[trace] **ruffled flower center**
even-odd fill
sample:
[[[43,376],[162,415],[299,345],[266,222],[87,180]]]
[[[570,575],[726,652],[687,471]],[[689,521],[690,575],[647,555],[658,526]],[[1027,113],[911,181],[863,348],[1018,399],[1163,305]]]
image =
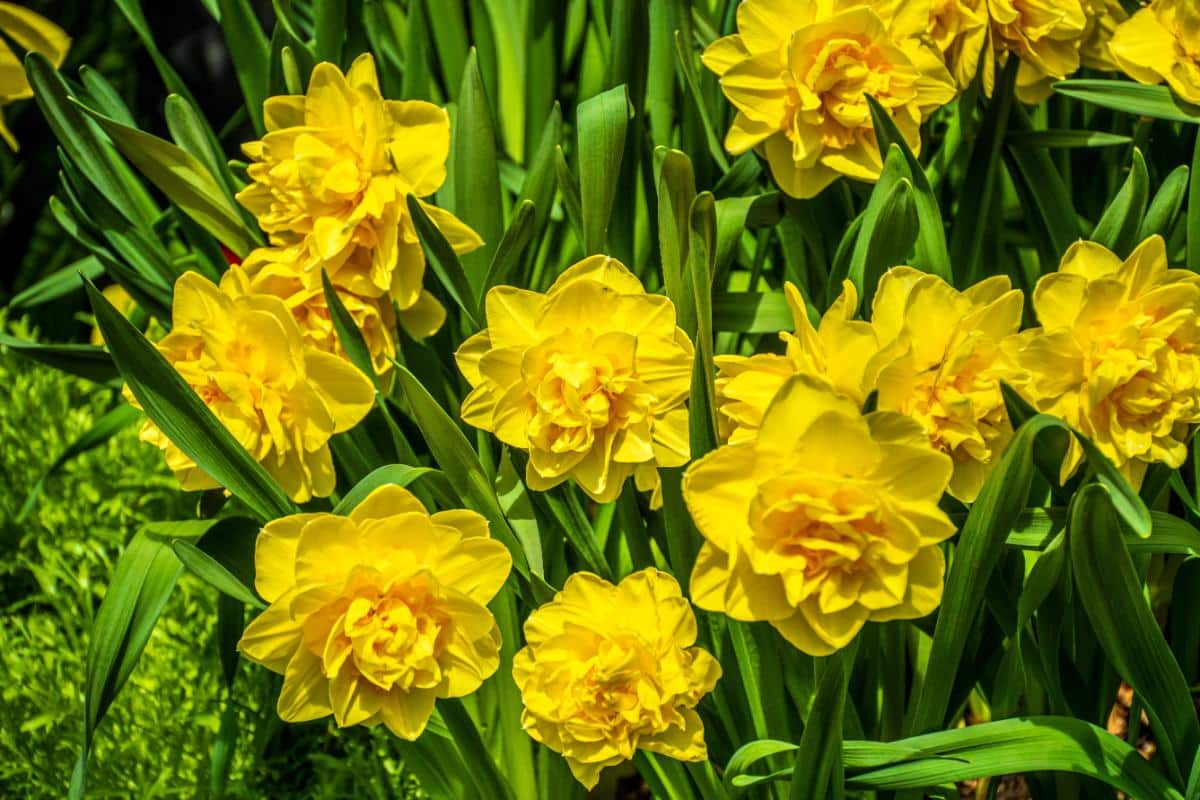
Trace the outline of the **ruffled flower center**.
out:
[[[911,81],[912,67],[902,52],[887,43],[873,41],[865,35],[840,31],[825,38],[801,29],[792,45],[785,82],[789,87],[789,100],[795,114],[788,134],[795,141],[805,127],[818,130],[825,145],[844,149],[853,144],[863,129],[871,126],[870,109],[865,97],[870,94],[887,107],[898,107],[912,101],[916,94]]]
[[[404,691],[433,688],[442,683],[443,671],[440,659],[446,648],[452,628],[452,620],[442,607],[436,578],[419,576],[383,589],[365,587],[339,602],[344,608],[329,632],[322,657],[324,673],[332,679],[349,663],[360,676],[381,690],[388,691],[394,687]]]
[[[656,397],[638,377],[632,358],[625,360],[610,354],[582,349],[534,353],[527,363],[537,364],[527,376],[533,408],[527,431],[531,441],[554,453],[586,452],[591,449],[598,433],[620,430],[645,421],[650,415]]]

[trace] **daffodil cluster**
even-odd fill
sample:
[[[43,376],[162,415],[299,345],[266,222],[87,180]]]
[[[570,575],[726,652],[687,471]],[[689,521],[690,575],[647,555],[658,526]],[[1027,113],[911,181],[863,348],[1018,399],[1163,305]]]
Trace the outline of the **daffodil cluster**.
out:
[[[718,356],[717,400],[724,438],[734,444],[755,437],[768,407],[787,379],[797,374],[818,380],[860,408],[874,392],[877,409],[899,412],[919,422],[934,447],[952,458],[954,470],[948,491],[965,502],[973,501],[991,465],[999,456],[1012,433],[999,383],[1009,369],[1000,345],[1020,328],[1022,297],[1003,276],[990,278],[961,293],[937,276],[898,266],[882,276],[875,294],[870,322],[857,320],[857,292],[850,282],[814,329],[808,318],[803,300],[792,284],[785,287],[797,332],[779,334],[786,345],[785,355]]]
[[[276,294],[285,301],[312,342],[331,352],[340,353],[323,296],[321,274],[325,270],[347,308],[369,332],[367,341],[378,372],[386,371],[395,350],[390,324],[393,302],[408,333],[419,339],[433,334],[446,318],[444,308],[423,286],[425,256],[408,209],[408,197],[413,196],[457,253],[468,252],[483,244],[477,234],[450,213],[420,199],[434,194],[445,180],[451,127],[446,110],[425,101],[389,101],[382,96],[373,57],[364,53],[344,75],[334,64],[322,63],[314,69],[306,94],[271,97],[264,104],[265,137],[242,148],[252,162],[247,171],[252,182],[237,195],[270,238],[270,246],[252,252],[243,263],[255,292]]]
[[[220,287],[194,272],[187,272],[176,281],[172,311],[173,329],[156,344],[160,352],[250,455],[263,465],[289,496],[298,502],[331,494],[336,479],[328,439],[355,426],[373,406],[375,391],[370,381],[347,361],[307,345],[291,313],[278,297],[242,293],[235,288],[246,278],[233,266]],[[214,489],[220,486],[149,419],[142,428],[141,438],[163,449],[167,463],[186,490]]]
[[[1018,58],[1017,95],[1024,102],[1037,103],[1049,96],[1053,82],[1073,75],[1081,66],[1113,71],[1115,65],[1108,51],[1108,42],[1117,26],[1127,17],[1119,0],[934,0],[930,9],[931,34],[961,90],[979,75],[986,95],[993,95],[999,69],[1008,58]]]

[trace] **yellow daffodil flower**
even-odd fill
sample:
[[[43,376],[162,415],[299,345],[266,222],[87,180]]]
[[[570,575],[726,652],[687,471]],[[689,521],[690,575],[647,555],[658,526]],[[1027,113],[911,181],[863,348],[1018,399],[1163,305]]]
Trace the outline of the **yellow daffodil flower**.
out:
[[[920,150],[919,124],[934,110],[953,99],[956,88],[937,51],[924,40],[929,24],[929,0],[891,0],[869,3],[859,0],[823,0],[819,2],[795,2],[791,0],[744,0],[737,8],[737,33],[715,41],[703,54],[703,64],[719,76],[723,92],[738,111],[724,144],[733,155],[755,149],[768,161],[773,177],[785,193],[798,198],[812,198],[841,175],[874,182],[883,168],[866,97],[871,94],[890,114],[914,153]]]
[[[13,51],[6,39],[10,39],[24,50],[37,52],[44,56],[57,68],[63,63],[71,42],[70,38],[59,26],[21,5],[9,2],[0,2],[0,82],[0,108],[17,101],[32,98],[33,91],[25,72],[22,57]],[[0,135],[12,150],[19,150],[16,139],[0,117]]]
[[[724,445],[689,466],[683,481],[683,497],[704,541],[697,558],[691,580],[692,601],[699,607],[745,621],[766,620],[800,651],[823,656],[847,645],[866,622],[916,618],[929,614],[941,601],[945,563],[939,544],[956,530],[938,504],[953,472],[951,458],[933,449],[919,423],[897,413],[881,411],[862,416],[856,403],[834,393],[824,381],[803,375],[790,378],[768,409],[757,437],[747,442]]]
[[[803,374],[821,378],[836,391],[861,407],[874,385],[880,347],[876,332],[869,323],[855,319],[858,305],[857,291],[851,282],[845,281],[842,296],[827,310],[816,329],[810,322],[804,301],[796,287],[790,283],[785,284],[785,295],[792,314],[795,333],[780,332],[779,336],[786,346],[785,354],[762,353],[749,356],[723,355],[714,359],[719,371],[716,381],[718,417],[723,440],[736,443],[753,438],[771,401],[792,375]]]
[[[252,183],[237,195],[240,202],[256,216],[276,252],[250,254],[245,265],[252,276],[266,264],[288,264],[307,288],[321,289],[320,270],[325,269],[336,286],[361,297],[390,297],[402,311],[432,300],[421,289],[426,259],[407,208],[406,196],[429,197],[445,182],[451,123],[445,110],[424,101],[388,101],[381,96],[373,57],[361,55],[345,75],[334,65],[323,62],[314,69],[306,95],[271,97],[263,105],[267,135],[242,147],[252,162],[247,171]],[[423,208],[457,253],[470,252],[482,243],[477,234],[448,212],[420,200]]]
[[[1168,268],[1164,239],[1154,235],[1143,243],[1124,261],[1096,242],[1078,242],[1067,251],[1057,272],[1040,279],[1032,299],[1041,327],[1020,334],[1008,343],[1025,377],[1017,386],[1038,410],[1058,416],[1088,436],[1138,487],[1149,464],[1162,463],[1176,469],[1185,463],[1190,427],[1200,419],[1200,280],[1193,271]],[[1075,471],[1083,456],[1081,446],[1073,438],[1060,475],[1064,481]]]
[[[899,412],[919,422],[935,448],[951,456],[955,467],[948,492],[965,503],[973,501],[990,469],[1013,435],[1000,387],[1000,378],[1008,369],[1000,344],[1019,329],[1024,299],[1005,275],[989,278],[960,293],[939,277],[901,266],[882,276],[874,300],[871,324],[888,354],[876,380],[878,409]]]
[[[264,247],[252,253],[253,262],[248,259],[242,270],[231,270],[222,278],[222,284],[232,294],[264,294],[279,297],[292,313],[307,344],[345,359],[346,355],[334,328],[322,285],[313,285],[305,280],[303,272],[294,263],[273,261],[285,251]],[[382,375],[389,372],[396,353],[396,314],[390,298],[365,296],[334,286],[337,294],[359,329],[371,355],[375,373]],[[445,312],[439,304],[437,308],[443,312],[436,321],[439,328]],[[413,309],[419,309],[420,302]]]
[[[574,573],[553,600],[531,613],[524,626],[527,645],[514,656],[513,673],[524,703],[522,725],[533,738],[563,755],[576,779],[590,790],[597,784],[602,768],[631,760],[638,748],[685,761],[702,761],[707,758],[703,724],[694,707],[712,689],[722,673],[719,663],[706,651],[696,646],[697,628],[694,614],[673,576],[647,568],[614,585],[590,573]]]
[[[1190,103],[1200,104],[1200,6],[1192,0],[1155,0],[1118,27],[1111,40],[1110,51],[1119,68],[1135,80],[1147,84],[1166,83],[1181,98]]]
[[[174,291],[173,328],[156,346],[235,438],[272,475],[291,498],[302,503],[314,496],[328,496],[335,486],[335,474],[328,443],[331,435],[350,429],[366,415],[374,402],[374,388],[369,380],[347,361],[306,345],[292,314],[278,298],[255,294],[232,296],[195,272],[187,272],[177,280]],[[168,464],[186,491],[219,488],[218,484],[161,432],[149,419],[141,430],[141,438],[163,449]]]
[[[1018,98],[1027,103],[1037,103],[1049,96],[1053,82],[1074,74],[1082,65],[1100,69],[1113,69],[1113,64],[1107,53],[1107,41],[1118,24],[1126,18],[1119,0],[934,0],[931,10],[931,34],[961,90],[980,74],[985,95],[993,95],[998,70],[1009,56],[1020,58],[1016,88]]]
[[[688,413],[685,404],[690,391],[693,351],[689,338],[676,326],[675,308],[667,297],[647,294],[638,278],[615,259],[593,255],[564,272],[545,294],[506,286],[493,288],[486,297],[487,328],[465,341],[456,354],[458,365],[473,388],[462,404],[462,418],[470,425],[493,432],[502,442],[530,453],[525,481],[532,490],[548,490],[570,478],[597,503],[614,501],[627,477],[633,476],[639,489],[654,492],[653,502],[660,503],[658,467],[682,466],[689,458]]]
[[[500,631],[487,606],[503,585],[511,569],[511,556],[504,546],[490,537],[486,519],[469,510],[449,510],[430,514],[409,491],[391,484],[377,488],[346,517],[325,513],[299,514],[269,522],[258,536],[255,553],[256,589],[271,605],[247,627],[237,647],[245,657],[284,676],[277,707],[281,719],[296,723],[332,715],[339,726],[384,724],[393,734],[412,741],[424,731],[437,698],[462,697],[475,691],[499,666]]]

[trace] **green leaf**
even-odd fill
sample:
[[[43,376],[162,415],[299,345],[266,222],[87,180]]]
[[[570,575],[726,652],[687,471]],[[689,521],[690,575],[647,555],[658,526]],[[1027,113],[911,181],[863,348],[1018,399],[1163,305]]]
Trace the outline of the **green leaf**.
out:
[[[1074,242],[1081,238],[1082,234],[1069,190],[1048,154],[1044,151],[1010,146],[1005,150],[1010,174],[1028,212],[1027,217],[1042,236],[1043,269],[1051,269]],[[1018,132],[1031,131],[1033,127],[1026,114],[1019,106],[1014,109],[1009,125]]]
[[[476,51],[471,49],[464,69],[450,157],[452,164],[451,174],[454,185],[454,209],[460,219],[472,227],[483,238],[484,246],[462,257],[463,267],[477,297],[481,292],[490,262],[503,234],[504,207],[497,163],[496,130],[478,66]],[[439,17],[440,11],[431,17]]]
[[[459,698],[441,699],[439,710],[459,751],[471,768],[468,772],[478,791],[480,797],[498,800],[513,800],[514,794],[483,742],[476,724]]]
[[[202,163],[209,174],[218,180],[231,207],[237,210],[244,221],[250,213],[236,204],[235,194],[239,188],[214,132],[208,122],[186,98],[177,94],[167,96],[164,106],[165,117],[172,137],[178,145],[195,157]],[[256,244],[260,243],[260,238],[256,227],[247,231]]]
[[[555,161],[556,149],[560,142],[562,123],[562,114],[559,106],[556,102],[552,107],[545,123],[536,149],[527,165],[526,173],[516,205],[518,214],[525,201],[532,201],[534,208],[533,241],[540,241],[548,223],[554,203],[557,184]]]
[[[119,559],[93,623],[89,643],[84,680],[85,710],[84,740],[78,787],[82,796],[83,772],[97,726],[132,672],[178,579],[182,566],[166,542],[140,531],[131,540]]]
[[[1001,192],[1003,168],[1002,152],[1006,140],[1013,101],[1019,60],[1010,58],[997,79],[992,101],[987,107],[978,138],[975,144],[959,194],[960,200],[949,244],[951,262],[960,275],[969,283],[973,283],[985,276],[982,261],[983,243],[987,232],[996,222],[992,209],[1001,205]]]
[[[108,383],[118,380],[120,375],[112,359],[104,349],[91,345],[69,344],[44,344],[37,342],[21,340],[0,332],[0,345],[53,368],[99,383]]]
[[[824,671],[796,753],[794,771],[790,789],[790,800],[839,800],[844,797],[842,754],[842,735],[844,710],[849,679],[848,655],[844,651],[824,659]]]
[[[506,230],[489,267],[483,286],[483,293],[494,286],[501,284],[513,277],[514,270],[518,267],[524,250],[533,238],[536,214],[534,203],[526,199],[519,202],[510,224]]]
[[[580,191],[578,182],[568,166],[561,145],[555,145],[555,164],[557,184],[562,196],[562,205],[571,227],[581,245],[584,240]]]
[[[372,493],[376,489],[384,485],[395,485],[406,488],[415,481],[424,477],[428,480],[439,478],[444,480],[442,473],[427,467],[417,467],[393,464],[377,468],[366,476],[345,494],[333,509],[332,513],[343,516],[347,515]]]
[[[492,484],[462,431],[414,375],[402,365],[395,363],[397,383],[409,406],[412,417],[421,431],[432,454],[467,506],[487,518],[493,536],[508,547],[512,555],[514,567],[526,581],[530,576],[528,561],[524,551],[501,509]]]
[[[313,39],[314,55],[317,61],[327,61],[340,65],[342,46],[347,30],[347,0],[313,0]]]
[[[848,776],[848,784],[855,788],[882,790],[924,789],[964,780],[1008,774],[1046,771],[1067,772],[1091,777],[1136,798],[1180,800],[1183,796],[1128,744],[1104,730],[1081,720],[1058,717],[1022,717],[973,725],[901,740],[890,744],[848,741],[844,745],[846,768],[855,772]],[[897,754],[907,750],[921,753],[897,762]]]
[[[870,106],[873,123],[881,155],[885,157],[893,144],[899,147],[908,165],[908,177],[911,181],[914,192],[913,199],[919,226],[913,265],[953,283],[953,269],[948,251],[943,220],[935,195],[925,172],[897,128],[889,112],[882,108],[872,96],[865,95]]]
[[[67,83],[44,56],[33,51],[25,59],[26,73],[38,104],[58,142],[70,158],[113,206],[130,221],[143,228],[150,228],[158,214],[153,201],[120,160],[98,125],[82,113],[77,105],[69,99],[70,92]]]
[[[427,256],[427,262],[446,291],[459,307],[473,330],[480,329],[480,312],[476,300],[477,294],[461,261],[441,231],[429,218],[418,199],[410,194],[407,199],[408,209]]]
[[[1116,134],[1084,130],[1053,129],[1048,130],[1009,132],[1005,138],[1005,144],[1014,148],[1043,149],[1073,149],[1096,148],[1127,145],[1133,142],[1132,137]]]
[[[1180,100],[1165,86],[1144,85],[1123,80],[1078,79],[1056,82],[1053,89],[1059,94],[1106,108],[1133,115],[1194,124],[1200,123],[1200,108]]]
[[[1165,178],[1150,204],[1146,212],[1136,237],[1136,242],[1141,242],[1154,235],[1168,236],[1176,223],[1188,193],[1190,170],[1186,165],[1180,165]]]
[[[194,391],[146,338],[114,308],[89,281],[86,286],[98,325],[116,364],[132,393],[148,416],[162,432],[206,473],[240,499],[263,521],[295,513],[296,507],[265,469],[239,444]]]
[[[1186,248],[1187,262],[1192,265],[1200,264],[1200,132],[1198,132],[1194,149],[1191,167],[1188,195],[1188,203],[1186,221]]]
[[[197,158],[174,144],[118,122],[80,104],[80,108],[98,122],[124,155],[157,187],[175,204],[238,256],[246,256],[257,244],[257,236],[247,228],[237,209],[227,197],[224,189]]]
[[[791,312],[783,292],[715,292],[712,299],[714,330],[747,333],[774,333],[791,329],[794,323]]]
[[[1083,446],[1090,467],[1108,488],[1124,519],[1140,537],[1149,535],[1152,525],[1150,514],[1136,494],[1108,459],[1096,450],[1094,445],[1057,418],[1038,414],[1022,424],[988,476],[963,525],[946,577],[944,590],[922,688],[910,710],[908,729],[918,733],[943,726],[953,682],[984,597],[989,579],[1000,558],[1008,534],[1019,524],[1021,510],[1027,507],[1035,471],[1035,453],[1054,467],[1060,463],[1071,435]]]
[[[696,195],[695,177],[691,160],[685,153],[659,146],[655,151],[655,159],[658,167],[657,190],[657,204],[658,236],[664,286],[667,294],[675,303],[679,326],[686,331],[693,331],[696,325],[694,304],[685,288],[684,270],[689,258],[691,235],[691,211]]]
[[[16,523],[21,523],[27,516],[40,496],[46,481],[55,474],[66,464],[83,453],[106,443],[114,436],[140,419],[141,413],[126,403],[120,402],[63,450],[63,451],[42,474],[27,495],[25,501],[15,517]]]
[[[260,525],[252,520],[234,517],[221,520],[211,527],[195,542],[182,538],[172,539],[171,546],[181,563],[190,571],[202,580],[225,594],[254,608],[261,609],[267,607],[254,590],[254,560],[255,544]]]
[[[366,344],[361,331],[342,302],[340,297],[330,281],[326,269],[321,272],[323,292],[330,318],[338,339],[351,362],[378,387],[378,377],[375,372],[372,356]]]
[[[1113,251],[1121,258],[1126,258],[1137,244],[1136,237],[1145,215],[1149,191],[1149,178],[1144,158],[1139,149],[1134,147],[1130,172],[1122,187],[1107,208],[1093,231],[1091,239]]]
[[[729,163],[723,148],[719,132],[713,122],[707,104],[701,91],[694,61],[694,55],[682,31],[676,30],[674,36],[679,68],[684,77],[689,96],[692,100],[701,119],[703,132],[710,157],[724,171],[729,172]]]
[[[691,458],[698,458],[716,447],[718,442],[714,377],[715,373],[711,302],[715,268],[717,228],[715,201],[710,192],[704,192],[695,197],[690,214],[691,235],[685,280],[685,291],[690,289],[695,321],[694,335],[695,350],[689,414]]]
[[[606,252],[609,224],[612,213],[625,145],[626,130],[632,114],[626,86],[621,85],[599,94],[581,103],[577,110],[579,179],[584,251],[588,255]]]
[[[1142,586],[1130,557],[1105,488],[1093,485],[1080,489],[1073,502],[1067,538],[1076,592],[1091,622],[1093,632],[1120,675],[1130,683],[1151,717],[1159,749],[1179,786],[1190,769],[1190,760],[1200,744],[1200,727],[1186,681],[1144,597]]]
[[[892,145],[888,151],[881,179],[873,190],[849,261],[847,278],[853,282],[864,307],[870,307],[874,292],[880,278],[887,269],[904,263],[918,235],[918,222],[913,184],[902,175],[908,172],[903,155],[897,145]],[[827,289],[827,298],[837,297],[841,287],[840,277],[832,278]]]
[[[95,256],[88,255],[52,272],[14,295],[8,303],[8,309],[33,308],[81,290],[82,286],[79,279],[81,275],[90,280],[94,280],[104,273],[104,267]]]
[[[263,116],[263,105],[267,97],[269,81],[270,48],[268,40],[256,16],[249,0],[217,0],[221,23],[220,27],[225,38],[234,69],[245,103],[245,107],[255,131],[260,137],[265,131]]]

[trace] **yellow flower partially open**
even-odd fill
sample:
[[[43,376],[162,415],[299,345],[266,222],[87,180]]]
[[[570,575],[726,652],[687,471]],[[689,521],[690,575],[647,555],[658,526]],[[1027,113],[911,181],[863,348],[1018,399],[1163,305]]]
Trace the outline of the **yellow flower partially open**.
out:
[[[877,180],[882,166],[866,96],[871,95],[889,112],[914,153],[920,150],[919,124],[934,110],[953,99],[956,88],[938,53],[923,39],[929,23],[928,0],[794,2],[790,0],[744,0],[737,8],[738,33],[716,40],[703,54],[703,63],[720,77],[721,89],[738,112],[724,144],[733,155],[755,149],[768,160],[772,174],[782,190],[793,197],[812,198],[841,175],[867,181]]]
[[[291,313],[278,298],[255,294],[231,296],[197,273],[187,272],[177,280],[174,291],[173,328],[157,345],[159,350],[237,440],[272,475],[291,498],[302,503],[314,496],[329,496],[336,483],[328,442],[332,435],[352,428],[372,408],[375,391],[369,379],[346,361],[306,345]],[[168,464],[186,491],[219,488],[218,484],[147,419],[140,438],[163,449]]]
[[[323,62],[314,69],[306,95],[271,97],[263,105],[267,133],[262,140],[244,145],[243,150],[253,162],[247,170],[252,183],[237,195],[240,202],[254,214],[275,248],[289,248],[289,253],[262,257],[261,261],[292,262],[309,288],[321,288],[320,271],[325,268],[334,284],[362,297],[390,296],[402,311],[421,301],[425,257],[406,205],[407,194],[422,198],[431,195],[444,183],[450,139],[449,117],[444,110],[427,102],[386,100],[381,95],[373,57],[366,53],[357,59],[345,75],[334,65]],[[422,207],[457,252],[469,252],[482,244],[477,234],[448,212],[422,201]],[[254,274],[260,259],[247,259],[247,270]]]
[[[614,501],[627,477],[633,476],[639,489],[654,492],[653,502],[660,502],[658,467],[682,466],[689,458],[688,414],[685,404],[690,391],[693,351],[689,338],[676,325],[675,307],[667,297],[647,294],[638,278],[615,259],[593,255],[564,272],[545,294],[506,286],[493,288],[486,297],[487,327],[463,343],[456,355],[458,366],[473,388],[462,404],[462,418],[470,425],[493,432],[504,443],[530,453],[525,481],[532,490],[548,490],[570,478],[598,503]]]
[[[17,101],[32,98],[33,91],[25,72],[22,57],[13,51],[5,39],[10,39],[25,51],[37,52],[44,56],[57,68],[63,63],[71,43],[70,37],[59,26],[21,5],[9,2],[0,2],[0,82],[0,108]],[[0,117],[0,136],[14,152],[19,149],[16,139]]]
[[[682,494],[704,540],[691,577],[691,596],[698,607],[745,621],[766,620],[796,647],[812,655],[827,655],[848,644],[866,622],[923,617],[940,604],[945,563],[938,543],[954,534],[954,526],[937,505],[952,475],[951,458],[932,449],[919,423],[894,412],[875,412],[862,417],[857,406],[815,378],[801,375],[790,379],[768,409],[758,436],[751,441],[721,446],[687,468]]]
[[[721,676],[721,667],[709,652],[695,646],[697,631],[694,614],[674,577],[651,568],[630,575],[615,586],[591,573],[575,573],[551,602],[531,613],[524,626],[527,645],[514,656],[513,675],[523,698],[522,726],[536,740],[564,756],[575,778],[590,790],[596,785],[602,768],[630,760],[639,748],[684,761],[702,761],[707,758],[703,724],[694,708]]]
[[[1167,83],[1178,96],[1187,102],[1200,104],[1200,6],[1193,0],[1154,0],[1150,5],[1141,9],[1115,30],[1110,45],[1111,55],[1121,69],[1136,81],[1147,84]]]
[[[392,484],[377,488],[346,517],[323,513],[293,515],[267,524],[258,537],[255,554],[256,590],[271,605],[246,628],[237,648],[247,658],[285,676],[277,705],[280,718],[296,723],[332,715],[339,726],[384,724],[396,735],[413,741],[424,731],[437,698],[461,697],[473,692],[499,668],[500,632],[487,606],[506,581],[512,560],[505,546],[490,538],[486,519],[469,510],[449,510],[431,514],[406,490]]]
[[[896,267],[882,276],[875,296],[871,324],[889,354],[877,377],[877,409],[899,412],[920,422],[935,448],[951,456],[955,466],[948,492],[966,503],[974,500],[988,473],[1013,434],[1000,388],[1001,376],[1010,369],[1002,357],[1001,343],[1019,329],[1024,299],[1005,275],[989,278],[960,293],[939,277],[907,267]]]
[[[1200,421],[1200,278],[1190,270],[1169,269],[1164,240],[1156,235],[1143,242],[1124,262],[1100,244],[1082,241],[1069,248],[1057,272],[1041,278],[1032,298],[1041,327],[1020,334],[1007,344],[1025,375],[1018,388],[1037,409],[1060,417],[1089,437],[1138,487],[1149,464],[1162,463],[1176,469],[1185,463],[1190,426]],[[1083,457],[1081,446],[1073,438],[1060,475],[1064,481],[1075,471]]]
[[[793,319],[795,333],[780,332],[779,337],[786,345],[785,355],[762,353],[749,356],[721,355],[714,359],[719,370],[716,382],[718,418],[723,440],[737,443],[754,437],[771,402],[790,376],[804,374],[823,379],[837,392],[861,406],[872,389],[878,368],[879,343],[876,332],[869,323],[855,319],[858,305],[857,291],[851,282],[845,281],[842,296],[827,310],[816,329],[810,322],[804,301],[796,287],[790,283],[785,284],[785,294]]]

